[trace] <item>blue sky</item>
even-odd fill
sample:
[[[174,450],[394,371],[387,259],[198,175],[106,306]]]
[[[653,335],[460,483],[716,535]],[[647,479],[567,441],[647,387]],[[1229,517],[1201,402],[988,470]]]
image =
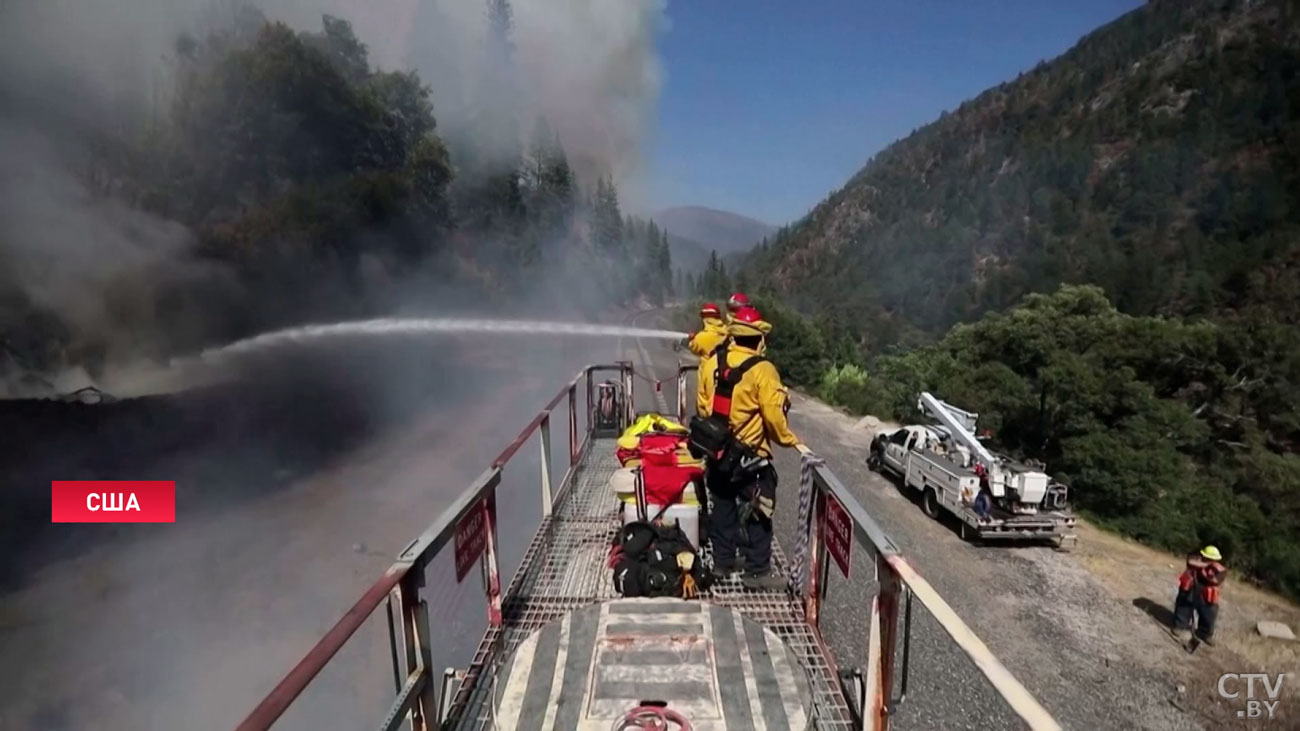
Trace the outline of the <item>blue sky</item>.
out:
[[[857,171],[872,154],[982,91],[1065,51],[1086,33],[1142,4],[1137,0],[668,0],[670,27],[659,40],[665,79],[648,156],[652,207],[695,204],[730,210],[777,225],[798,218]]]

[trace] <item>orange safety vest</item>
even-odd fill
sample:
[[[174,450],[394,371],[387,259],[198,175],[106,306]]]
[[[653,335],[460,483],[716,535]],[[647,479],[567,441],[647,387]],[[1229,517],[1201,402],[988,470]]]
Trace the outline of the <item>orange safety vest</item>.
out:
[[[1213,561],[1203,564],[1198,562],[1188,561],[1188,567],[1179,577],[1179,591],[1189,591],[1199,586],[1201,599],[1208,604],[1218,604],[1221,592],[1220,585],[1227,570],[1222,564]]]

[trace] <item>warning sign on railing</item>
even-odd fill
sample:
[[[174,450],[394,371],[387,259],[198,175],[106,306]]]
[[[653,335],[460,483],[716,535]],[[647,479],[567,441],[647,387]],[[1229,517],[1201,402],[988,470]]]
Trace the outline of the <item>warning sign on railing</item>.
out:
[[[853,525],[849,515],[837,498],[829,492],[826,496],[823,531],[827,550],[845,577],[849,578],[851,553],[853,538]]]
[[[454,537],[454,547],[457,581],[461,583],[474,564],[482,555],[486,545],[490,513],[494,510],[493,495],[489,493],[468,511],[456,526]]]

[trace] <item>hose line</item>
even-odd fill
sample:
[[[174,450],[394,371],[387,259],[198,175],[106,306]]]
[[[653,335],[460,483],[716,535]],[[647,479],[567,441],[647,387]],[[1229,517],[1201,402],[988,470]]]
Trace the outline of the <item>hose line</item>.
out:
[[[653,705],[641,705],[630,710],[620,719],[615,721],[611,731],[673,731],[668,724],[672,723],[676,725],[676,731],[693,731],[692,725],[683,715],[676,711],[664,707]]]

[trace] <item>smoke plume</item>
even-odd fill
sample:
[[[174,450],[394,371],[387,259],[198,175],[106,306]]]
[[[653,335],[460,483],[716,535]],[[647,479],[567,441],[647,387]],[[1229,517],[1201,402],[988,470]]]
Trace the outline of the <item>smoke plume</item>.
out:
[[[653,43],[664,16],[663,0],[517,0],[509,6],[507,59],[494,44],[490,5],[505,6],[504,0],[388,0],[381,8],[360,0],[124,0],[91,4],[76,0],[13,0],[0,9],[0,381],[12,384],[14,372],[43,372],[87,359],[74,348],[91,333],[102,342],[91,359],[100,364],[151,353],[150,334],[159,317],[188,317],[195,329],[214,328],[206,313],[153,313],[157,293],[200,286],[225,292],[235,286],[225,272],[197,260],[193,232],[136,206],[114,160],[104,160],[103,150],[148,136],[167,113],[181,34],[197,37],[230,24],[247,5],[299,29],[319,30],[323,13],[349,20],[376,68],[415,70],[430,88],[440,133],[452,151],[470,150],[479,158],[516,155],[526,146],[536,122],[542,118],[556,132],[580,181],[607,174],[632,188],[646,129],[661,81]],[[44,358],[13,344],[50,339]],[[488,133],[495,121],[509,117],[506,133]]]

